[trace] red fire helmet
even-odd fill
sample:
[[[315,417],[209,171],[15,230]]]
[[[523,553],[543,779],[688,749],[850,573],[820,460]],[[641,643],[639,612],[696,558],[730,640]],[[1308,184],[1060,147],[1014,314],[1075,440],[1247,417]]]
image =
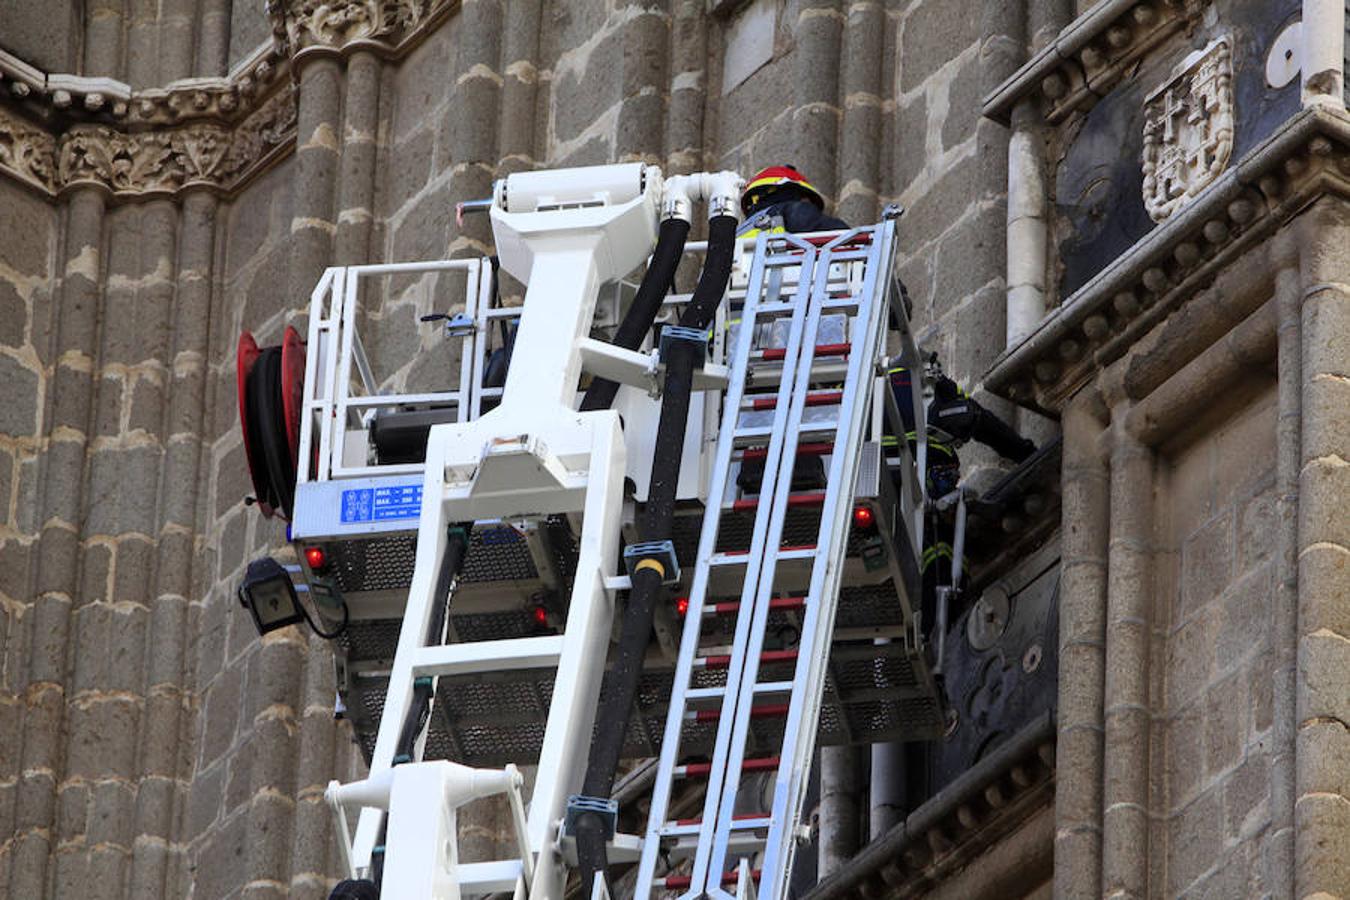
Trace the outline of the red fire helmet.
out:
[[[801,189],[816,207],[824,209],[824,201],[819,191],[796,169],[789,165],[778,165],[764,168],[749,180],[742,194],[741,200],[742,212],[747,213],[749,208],[755,201],[758,195],[786,185],[794,185]]]

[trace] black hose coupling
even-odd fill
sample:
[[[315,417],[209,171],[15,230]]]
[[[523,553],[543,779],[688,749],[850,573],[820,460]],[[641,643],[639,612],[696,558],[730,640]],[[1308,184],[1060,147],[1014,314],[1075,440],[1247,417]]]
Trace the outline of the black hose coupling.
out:
[[[568,798],[562,830],[563,836],[576,836],[575,827],[581,817],[591,815],[600,823],[603,829],[605,842],[611,840],[617,831],[618,802],[612,799],[577,794]]]
[[[636,573],[645,569],[651,569],[657,572],[663,585],[669,586],[679,584],[681,577],[681,572],[672,540],[632,543],[624,549],[624,562],[630,578],[634,577]]]
[[[693,369],[702,368],[706,360],[708,336],[705,329],[675,325],[668,325],[661,330],[659,346],[659,355],[662,360],[667,359],[672,348],[678,343],[685,343],[693,347],[694,357]]]

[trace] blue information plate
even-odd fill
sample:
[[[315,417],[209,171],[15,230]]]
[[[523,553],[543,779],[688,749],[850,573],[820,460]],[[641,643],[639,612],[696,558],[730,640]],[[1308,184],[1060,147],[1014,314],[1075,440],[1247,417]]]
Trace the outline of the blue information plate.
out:
[[[347,490],[341,493],[341,523],[347,523],[381,521],[417,518],[420,514],[422,484],[405,485]]]

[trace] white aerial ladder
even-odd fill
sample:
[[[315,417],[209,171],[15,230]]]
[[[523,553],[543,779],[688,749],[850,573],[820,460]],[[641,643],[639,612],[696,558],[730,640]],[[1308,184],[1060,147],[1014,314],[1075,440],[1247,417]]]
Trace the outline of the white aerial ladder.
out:
[[[496,183],[490,211],[501,268],[528,285],[522,308],[494,307],[487,259],[340,267],[328,270],[312,296],[299,430],[298,475],[291,529],[316,608],[330,622],[342,605],[343,633],[335,642],[340,692],[369,762],[368,778],[329,788],[344,868],[352,879],[381,873],[384,898],[435,900],[505,893],[534,900],[561,900],[575,850],[562,825],[586,764],[618,599],[628,587],[618,552],[632,511],[625,478],[644,496],[662,367],[658,351],[624,350],[591,335],[618,282],[651,254],[661,213],[688,212],[691,200],[734,207],[741,181],[731,172],[664,180],[655,167],[632,164],[515,174]],[[883,374],[889,348],[915,373],[922,370],[894,280],[895,214],[873,226],[820,235],[765,234],[745,242],[700,370],[680,481],[688,528],[673,541],[683,564],[682,630],[670,672],[656,663],[651,677],[667,704],[640,705],[632,732],[647,735],[629,755],[659,756],[647,833],[613,835],[610,862],[638,862],[635,895],[786,897],[815,743],[927,738],[941,729],[941,708],[920,634],[917,566],[923,539],[923,405],[916,391],[917,461],[903,440],[889,461],[882,450],[885,421],[900,421]],[[443,278],[449,272],[464,277],[464,301],[445,332],[462,343],[453,390],[405,391],[376,375],[359,334],[361,285],[383,278]],[[517,846],[508,860],[459,861],[456,810],[492,793],[508,798]],[[385,413],[421,417],[427,436],[421,457],[387,462],[374,449]],[[520,322],[504,386],[482,386],[491,331],[508,319]],[[585,372],[625,384],[614,410],[577,412],[575,387]],[[707,785],[701,818],[667,821],[674,791],[701,778]],[[746,815],[743,780],[753,773],[775,773],[770,808]],[[803,457],[823,460],[824,484],[800,490],[793,469]],[[764,464],[758,485],[736,484],[748,459]],[[520,766],[537,766],[527,803]],[[859,533],[861,507],[877,534]]]

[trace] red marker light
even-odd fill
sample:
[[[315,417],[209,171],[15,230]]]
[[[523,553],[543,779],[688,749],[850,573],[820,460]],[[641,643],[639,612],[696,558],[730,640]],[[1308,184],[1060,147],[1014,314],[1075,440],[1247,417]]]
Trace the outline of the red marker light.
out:
[[[545,607],[541,605],[533,607],[531,615],[536,624],[545,627],[548,623],[548,613]]]
[[[676,610],[678,615],[683,616],[687,614],[689,607],[689,597],[680,597],[676,599]]]
[[[869,530],[873,528],[875,523],[875,518],[871,507],[860,505],[855,507],[853,514],[853,519],[854,527],[860,530]]]
[[[325,552],[322,547],[314,546],[305,549],[304,553],[306,561],[311,570],[319,571],[325,568],[327,560]]]

